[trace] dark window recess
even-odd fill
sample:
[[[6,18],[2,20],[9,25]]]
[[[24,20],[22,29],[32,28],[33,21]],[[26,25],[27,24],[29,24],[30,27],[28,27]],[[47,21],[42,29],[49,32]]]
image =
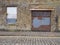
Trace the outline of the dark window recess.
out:
[[[49,10],[45,10],[47,11],[43,10],[45,11],[41,10],[42,11],[36,10],[37,11],[33,10],[32,12],[32,16],[50,16],[51,15],[51,11]]]
[[[58,16],[56,16],[56,17],[55,20],[56,18],[56,23],[58,23]]]

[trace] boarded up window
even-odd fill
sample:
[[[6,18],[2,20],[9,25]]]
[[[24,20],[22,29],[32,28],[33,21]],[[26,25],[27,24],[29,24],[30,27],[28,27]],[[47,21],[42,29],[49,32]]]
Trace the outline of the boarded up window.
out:
[[[48,30],[46,31],[50,30],[50,21],[51,11],[49,10],[33,10],[32,13],[32,30]]]
[[[50,25],[50,18],[43,17],[40,21],[40,19],[37,18],[39,17],[35,17],[33,20],[33,27],[36,28],[37,28],[42,25]]]

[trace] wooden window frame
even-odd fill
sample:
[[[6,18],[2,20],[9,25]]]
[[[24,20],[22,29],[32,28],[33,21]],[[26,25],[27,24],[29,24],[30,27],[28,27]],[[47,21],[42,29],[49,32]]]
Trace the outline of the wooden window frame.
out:
[[[30,9],[31,11],[31,16],[34,17],[32,14],[32,11],[37,11],[35,10],[42,11],[40,10],[45,11],[51,11],[52,14],[52,10],[54,9],[48,9],[50,10],[46,9]],[[51,31],[51,13],[49,17],[48,15],[49,18],[50,16],[50,29],[49,33]],[[33,22],[33,20],[31,23],[31,27]],[[32,31],[32,26],[31,29]],[[36,17],[37,17],[37,16],[36,15]],[[43,17],[44,17],[44,16],[43,15]],[[38,30],[37,29],[37,31],[38,31]]]

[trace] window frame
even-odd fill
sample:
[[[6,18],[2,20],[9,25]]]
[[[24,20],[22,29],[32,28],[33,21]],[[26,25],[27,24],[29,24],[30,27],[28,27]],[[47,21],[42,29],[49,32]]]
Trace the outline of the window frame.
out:
[[[50,30],[48,31],[51,31],[51,20],[52,10],[48,9],[47,10],[45,9],[39,9],[41,10],[37,9],[39,10],[35,9],[37,10],[33,9],[34,10],[30,9],[32,18],[33,19],[33,17],[34,17],[36,16],[34,16],[32,15],[32,11],[50,11],[51,13],[51,15],[49,16],[42,16],[45,17],[50,17]],[[34,20],[32,20],[31,25],[32,26],[31,29],[32,31],[33,29],[32,30],[33,26],[32,25],[33,21]],[[37,17],[38,17],[37,15],[36,18]],[[34,31],[35,31],[35,30],[34,29]],[[37,29],[37,31],[38,31],[38,30]]]
[[[6,6],[6,24],[13,25],[15,25],[17,23],[17,19],[16,17],[16,22],[14,23],[8,23],[7,20],[7,16],[8,16],[7,12],[7,8],[10,7],[15,7],[19,8],[16,6]],[[17,9],[17,14],[15,15],[18,15],[18,11]],[[14,18],[13,17],[13,19],[14,19]]]

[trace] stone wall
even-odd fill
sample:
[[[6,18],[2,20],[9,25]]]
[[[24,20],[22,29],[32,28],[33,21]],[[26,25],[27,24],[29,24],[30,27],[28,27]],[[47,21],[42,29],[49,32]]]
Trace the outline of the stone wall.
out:
[[[59,9],[60,5],[59,6],[60,2],[59,0],[1,0],[0,3],[1,1],[0,8],[0,25],[2,25],[2,28],[6,29],[10,29],[11,31],[11,29],[16,30],[14,29],[23,30],[31,30],[31,26],[32,28],[31,23],[32,22],[31,18],[32,20],[31,15],[31,10],[29,9],[46,9],[50,10],[51,9],[52,10],[51,19],[51,31],[57,30],[56,29],[56,24],[57,24],[55,20],[56,18],[56,14],[58,17],[60,13],[59,12],[60,7]],[[18,12],[17,16],[17,20],[16,24],[12,25],[6,24],[6,18],[7,14],[6,16],[7,12],[6,14],[6,7],[8,6],[17,6],[18,10],[17,8]]]

